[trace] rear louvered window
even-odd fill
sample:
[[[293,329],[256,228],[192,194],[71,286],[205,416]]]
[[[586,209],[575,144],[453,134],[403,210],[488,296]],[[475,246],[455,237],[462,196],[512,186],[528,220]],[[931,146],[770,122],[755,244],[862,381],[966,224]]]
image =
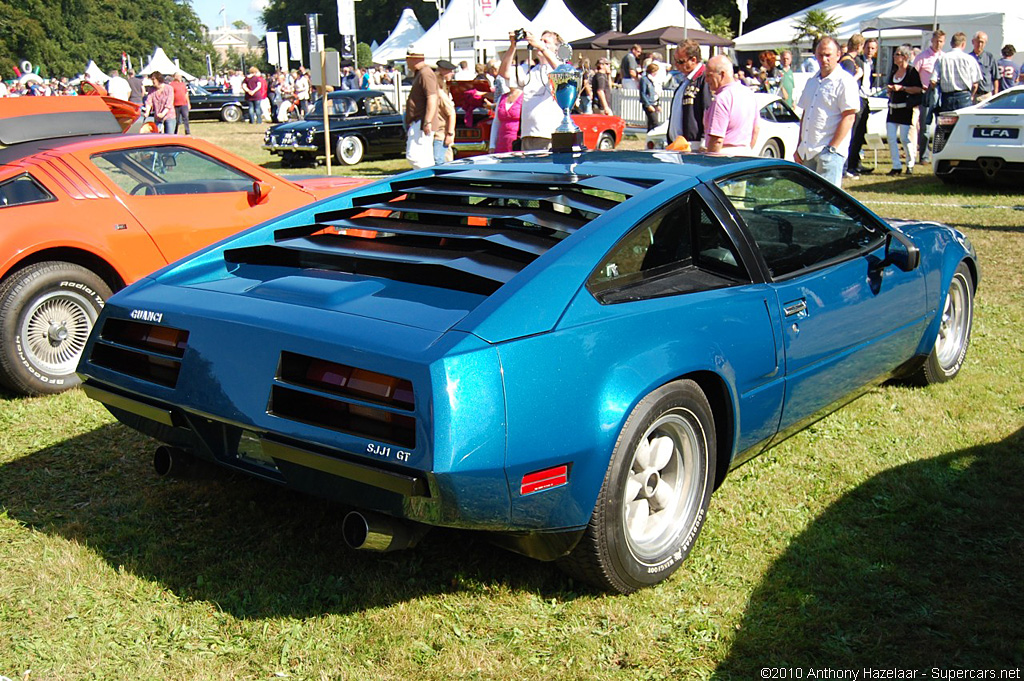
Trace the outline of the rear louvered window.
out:
[[[380,193],[355,198],[351,208],[317,213],[312,224],[277,230],[273,244],[225,251],[226,262],[236,265],[265,265],[328,270],[386,278],[487,295],[496,290],[537,258],[600,215],[653,185],[653,181],[620,179],[606,176],[573,176],[471,169],[444,172],[430,177],[394,181]]]

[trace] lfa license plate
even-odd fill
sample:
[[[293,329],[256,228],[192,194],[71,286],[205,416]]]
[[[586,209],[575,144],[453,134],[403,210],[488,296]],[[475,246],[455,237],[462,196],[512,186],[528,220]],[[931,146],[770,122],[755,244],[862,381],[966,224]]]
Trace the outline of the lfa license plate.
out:
[[[1019,138],[1020,129],[1016,128],[996,127],[976,127],[973,131],[973,136],[976,138],[996,140],[1015,140]]]

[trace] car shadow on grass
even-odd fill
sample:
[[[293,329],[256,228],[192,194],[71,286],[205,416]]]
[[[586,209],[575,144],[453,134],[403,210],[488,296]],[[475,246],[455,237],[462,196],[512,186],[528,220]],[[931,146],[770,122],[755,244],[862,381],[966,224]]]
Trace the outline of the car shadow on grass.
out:
[[[1019,628],[1024,615],[1024,437],[1023,428],[1006,439],[886,470],[853,490],[816,519],[774,563],[751,597],[727,658],[717,667],[715,679],[763,679],[761,668],[801,668],[806,679],[808,669],[920,669],[919,679],[933,668],[1015,669],[1024,664],[1024,639]]]
[[[413,550],[384,554],[355,551],[344,546],[340,529],[346,508],[213,466],[199,479],[157,478],[151,464],[156,442],[114,423],[0,465],[0,504],[10,517],[37,531],[58,535],[94,550],[113,567],[162,584],[181,598],[208,601],[237,617],[304,616],[365,610],[436,593],[508,590],[533,592],[548,598],[572,599],[571,582],[554,567],[494,548],[480,534],[435,528]]]

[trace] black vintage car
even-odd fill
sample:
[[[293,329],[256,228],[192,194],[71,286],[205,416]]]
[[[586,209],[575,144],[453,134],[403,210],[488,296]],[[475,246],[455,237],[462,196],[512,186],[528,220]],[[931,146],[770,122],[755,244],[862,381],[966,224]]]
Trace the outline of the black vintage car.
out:
[[[330,149],[339,164],[356,165],[366,156],[395,157],[404,154],[405,138],[403,119],[383,92],[375,90],[346,90],[329,93],[329,121]],[[275,125],[266,132],[263,147],[281,157],[285,166],[313,164],[318,156],[325,156],[323,99],[316,102],[304,121],[291,122]]]
[[[234,95],[229,92],[223,93],[215,93],[196,83],[188,83],[190,105],[189,120],[220,120],[233,123],[242,120],[247,106],[243,95]]]

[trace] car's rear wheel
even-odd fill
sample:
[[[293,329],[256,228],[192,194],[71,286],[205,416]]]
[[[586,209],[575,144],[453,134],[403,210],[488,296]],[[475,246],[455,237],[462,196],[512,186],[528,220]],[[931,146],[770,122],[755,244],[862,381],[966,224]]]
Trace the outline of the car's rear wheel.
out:
[[[560,560],[561,568],[576,578],[603,589],[625,593],[661,582],[673,573],[689,553],[703,525],[714,484],[716,442],[713,416],[706,396],[692,380],[681,380],[662,386],[643,399],[629,416],[618,438],[593,514],[582,539],[569,555]]]
[[[243,113],[241,108],[237,106],[226,106],[221,111],[221,118],[224,122],[233,123],[239,122],[243,118]]]
[[[615,136],[613,132],[605,131],[599,137],[597,145],[597,150],[613,150],[615,147]]]
[[[358,136],[343,136],[339,140],[336,146],[336,157],[339,163],[346,165],[354,165],[359,163],[363,158],[365,150],[363,141]]]
[[[941,311],[940,326],[935,343],[925,362],[919,370],[916,377],[921,384],[929,384],[947,381],[955,377],[962,368],[970,341],[973,319],[974,284],[972,275],[966,264],[961,262],[954,274]]]
[[[779,142],[775,139],[769,139],[761,150],[760,155],[761,157],[770,158],[782,158],[782,150]]]
[[[25,267],[8,277],[0,287],[0,380],[19,393],[37,395],[59,392],[79,384],[75,371],[90,333],[110,291],[106,283],[95,273],[76,264],[51,261]]]

